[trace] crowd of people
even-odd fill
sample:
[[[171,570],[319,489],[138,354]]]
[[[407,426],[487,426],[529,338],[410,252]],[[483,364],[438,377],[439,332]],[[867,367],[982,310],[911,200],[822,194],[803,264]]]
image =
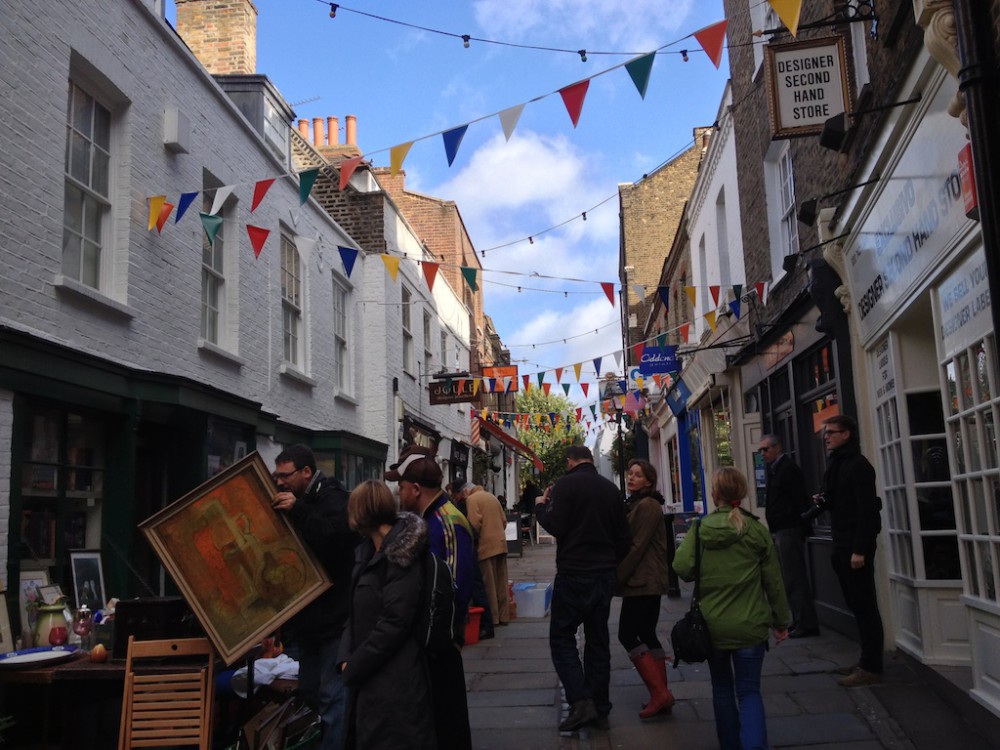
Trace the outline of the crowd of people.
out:
[[[617,637],[650,694],[638,717],[645,720],[670,712],[675,702],[667,680],[668,653],[657,633],[662,595],[668,593],[671,568],[684,580],[698,579],[699,602],[714,648],[708,659],[718,740],[723,750],[768,747],[761,683],[763,660],[770,644],[820,634],[803,551],[813,509],[830,511],[833,547],[832,564],[847,604],[856,617],[861,646],[858,663],[842,667],[840,684],[849,687],[878,683],[882,670],[883,631],[876,598],[873,559],[881,521],[873,467],[860,453],[856,421],[842,414],[823,423],[828,462],[821,493],[809,498],[802,474],[774,435],[763,435],[759,448],[766,468],[766,525],[742,507],[748,495],[747,479],[737,468],[725,467],[713,473],[710,491],[715,510],[698,520],[670,561],[663,497],[657,490],[657,470],[647,461],[633,458],[626,473],[627,497],[597,473],[590,449],[576,444],[566,450],[566,473],[543,491],[530,483],[520,497],[519,508],[557,540],[549,635],[551,657],[570,709],[558,730],[571,733],[584,727],[607,728],[611,709],[609,615],[613,596],[622,597]],[[442,489],[443,475],[431,449],[411,444],[379,481],[367,480],[350,492],[318,470],[311,449],[295,444],[276,457],[274,507],[285,514],[326,569],[334,585],[291,620],[284,634],[298,650],[300,693],[322,720],[321,748],[472,748],[462,651],[470,604],[483,607],[481,638],[510,622],[505,504],[482,487],[459,477]],[[425,559],[429,554],[446,564],[453,588],[453,615],[447,647],[430,649],[418,629],[429,588]],[[576,638],[582,626],[584,639],[582,659]]]

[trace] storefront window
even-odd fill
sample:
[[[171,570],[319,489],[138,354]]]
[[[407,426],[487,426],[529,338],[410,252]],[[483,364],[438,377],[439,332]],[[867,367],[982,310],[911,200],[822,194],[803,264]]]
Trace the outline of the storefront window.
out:
[[[724,402],[718,402],[712,406],[713,429],[716,457],[716,467],[727,467],[733,465],[732,448],[732,431],[731,414],[729,409]]]
[[[705,494],[703,490],[702,473],[702,444],[700,432],[700,421],[697,417],[699,412],[692,410],[689,414],[688,435],[691,457],[691,475],[693,491],[693,501],[696,509],[701,508],[704,513],[704,500]]]

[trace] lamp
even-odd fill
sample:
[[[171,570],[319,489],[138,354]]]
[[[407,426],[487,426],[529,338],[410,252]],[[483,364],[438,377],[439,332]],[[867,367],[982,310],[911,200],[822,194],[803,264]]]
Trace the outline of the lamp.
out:
[[[847,122],[848,112],[843,112],[825,121],[819,140],[820,146],[836,151],[840,151],[847,137],[850,127]],[[922,99],[920,92],[916,95],[906,100],[850,113],[851,118],[856,119],[868,114],[918,102]]]
[[[469,35],[462,35],[463,45],[466,49],[470,47],[470,42],[471,36]]]
[[[339,7],[339,5],[335,3],[329,3],[330,7],[329,16],[331,18],[335,18],[337,10]]]
[[[809,226],[814,226],[818,214],[818,204],[821,200],[838,195],[849,192],[857,188],[878,182],[881,177],[876,174],[873,178],[818,197],[803,201],[799,208],[797,215],[798,221]],[[790,269],[785,268],[786,272]]]

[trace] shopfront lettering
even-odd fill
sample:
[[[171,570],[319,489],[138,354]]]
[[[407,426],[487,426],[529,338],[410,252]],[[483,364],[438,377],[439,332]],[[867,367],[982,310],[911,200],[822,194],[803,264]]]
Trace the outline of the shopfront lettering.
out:
[[[864,319],[875,306],[885,290],[885,285],[883,280],[883,276],[879,274],[862,296],[859,302],[859,310],[862,320]]]

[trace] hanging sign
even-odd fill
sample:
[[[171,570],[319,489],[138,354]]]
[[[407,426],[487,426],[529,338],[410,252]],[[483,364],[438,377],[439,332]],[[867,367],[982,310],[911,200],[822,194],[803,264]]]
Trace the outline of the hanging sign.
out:
[[[476,396],[473,392],[473,378],[455,378],[432,381],[428,386],[430,405],[438,405],[471,402],[476,401]]]
[[[676,354],[677,346],[671,346],[655,347],[647,346],[643,350],[639,368],[639,372],[643,375],[648,375],[675,372],[679,369]]]
[[[769,91],[769,108],[771,119],[773,140],[819,134],[828,119],[845,112],[849,113],[850,101],[848,91],[843,37],[837,36],[782,44],[772,44],[765,47],[765,61]]]
[[[517,366],[495,366],[493,367],[482,367],[482,374],[483,378],[494,379],[498,381],[497,386],[502,392],[504,379],[508,379],[506,392],[518,392],[518,370]]]

